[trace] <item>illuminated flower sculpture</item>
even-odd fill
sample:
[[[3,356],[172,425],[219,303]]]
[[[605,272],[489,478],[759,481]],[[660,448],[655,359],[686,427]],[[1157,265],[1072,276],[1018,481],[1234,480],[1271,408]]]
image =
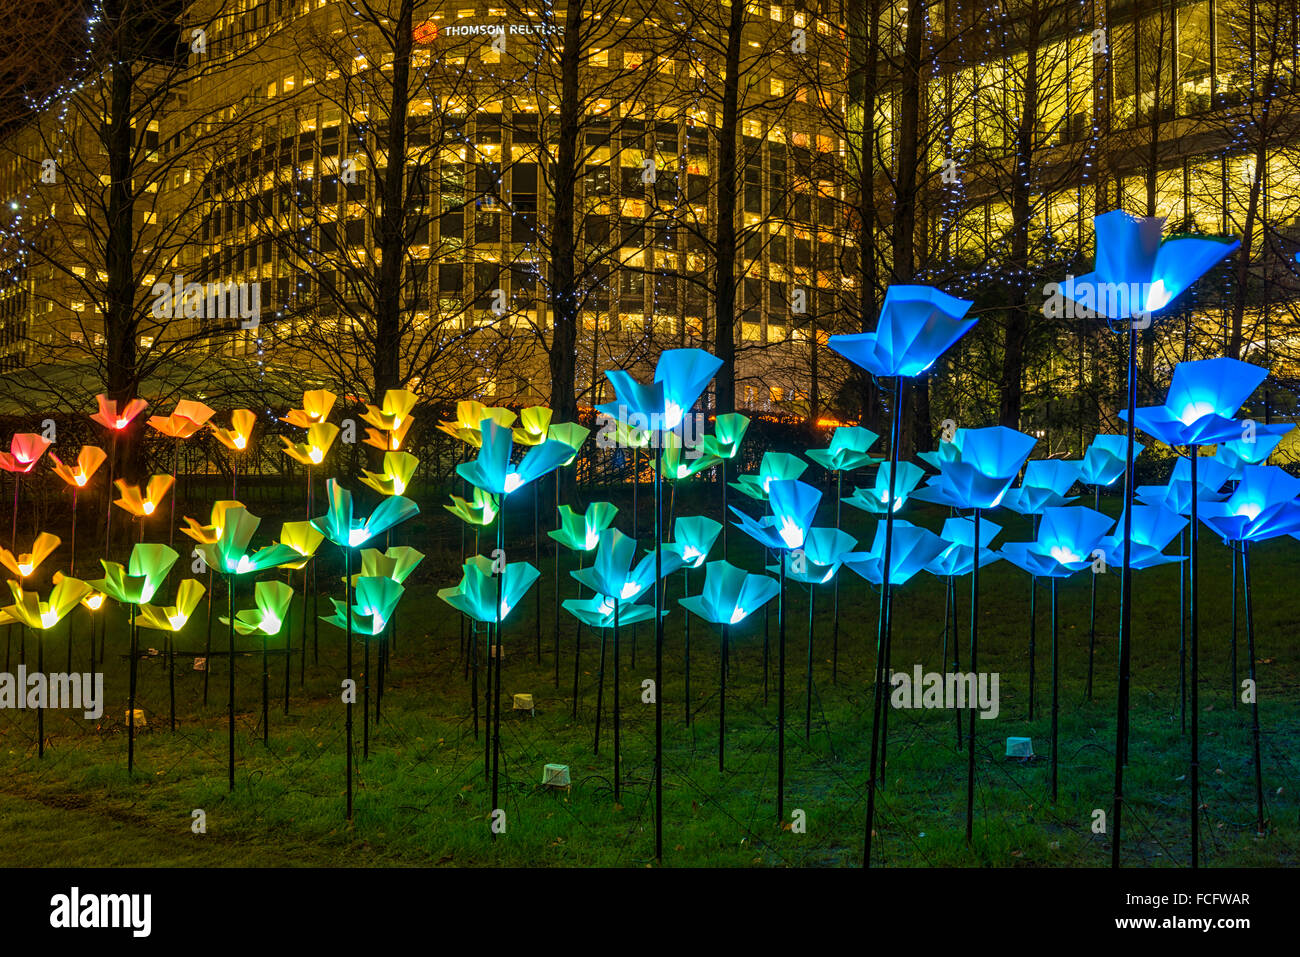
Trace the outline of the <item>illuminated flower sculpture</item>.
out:
[[[352,493],[331,478],[327,483],[328,510],[325,514],[311,520],[311,524],[344,552],[345,606],[352,606],[351,583],[352,550],[364,545],[375,536],[419,513],[419,508],[414,502],[400,495],[386,497],[367,519],[354,518]],[[346,709],[346,776],[347,780],[346,815],[350,821],[352,812],[353,725],[353,701],[350,697]],[[345,616],[347,677],[349,683],[354,682],[351,616]]]
[[[768,576],[751,574],[722,560],[707,563],[704,587],[700,594],[679,599],[679,604],[688,611],[713,624],[720,626],[721,634],[718,761],[720,771],[725,770],[725,719],[726,677],[729,661],[730,628],[741,623],[755,611],[777,596],[780,590],[780,584]]]
[[[824,528],[810,528],[801,549],[779,555],[784,565],[783,574],[790,579],[807,585],[809,590],[809,607],[807,637],[805,730],[805,740],[810,740],[813,683],[812,679],[813,667],[815,601],[817,586],[838,580],[837,574],[843,562],[857,544],[857,539],[840,529]],[[832,654],[833,676],[837,674],[838,646],[836,632]],[[781,571],[775,566],[768,566],[768,571]]]
[[[52,588],[48,601],[42,602],[36,592],[25,592],[18,583],[11,580],[7,582],[14,599],[14,604],[3,609],[3,614],[31,629],[35,637],[37,645],[37,674],[44,675],[44,644],[42,634],[56,626],[92,589],[86,583],[74,578],[63,576]],[[43,720],[44,704],[37,707],[38,757],[43,759],[44,745]],[[25,688],[19,692],[26,694]]]
[[[1003,501],[1003,506],[1031,518],[1031,527],[1036,530],[1039,518],[1046,508],[1062,506],[1074,500],[1065,496],[1080,475],[1079,463],[1070,460],[1050,459],[1039,459],[1027,462],[1021,486],[1009,490]],[[1037,620],[1036,597],[1036,575],[1030,571],[1029,631],[1029,676],[1028,717],[1032,722],[1035,713],[1036,687],[1036,626]]]
[[[167,416],[153,416],[148,419],[148,425],[160,433],[173,439],[173,465],[171,476],[174,484],[179,470],[179,453],[181,441],[195,435],[208,421],[215,411],[201,402],[191,400],[179,400],[174,412]],[[175,522],[175,497],[173,497],[169,534],[173,537],[168,541],[174,540]]]
[[[137,626],[165,633],[169,684],[169,723],[171,730],[175,729],[174,634],[185,626],[205,593],[205,587],[196,580],[188,579],[179,583],[175,605],[162,607],[144,603],[140,606],[136,622]]]
[[[1111,485],[1126,473],[1127,437],[1122,435],[1098,434],[1092,440],[1079,464],[1079,480],[1082,484],[1092,486],[1094,490],[1094,510],[1100,511],[1100,497],[1102,487]],[[1096,604],[1097,576],[1091,577],[1091,589],[1089,623],[1089,655],[1086,694],[1090,702],[1093,696],[1093,671],[1096,629]],[[1134,443],[1134,457],[1144,452],[1144,446]],[[1122,557],[1115,564],[1122,566]]]
[[[572,577],[603,600],[599,606],[602,611],[608,606],[614,617],[614,634],[615,684],[614,689],[615,757],[616,779],[620,768],[618,727],[620,711],[620,690],[618,679],[620,652],[619,638],[620,608],[623,604],[632,605],[661,579],[675,571],[682,561],[674,550],[665,549],[662,554],[647,554],[638,562],[636,558],[637,542],[616,529],[607,528],[600,533],[595,558],[591,566],[571,571]],[[603,639],[598,698],[603,696]],[[599,739],[599,718],[601,705],[598,699],[597,743]],[[628,621],[636,621],[639,613],[633,613]],[[648,606],[652,615],[659,610]]]
[[[453,504],[442,506],[468,525],[485,526],[491,524],[495,519],[498,508],[498,501],[495,495],[473,487],[471,499],[465,499],[455,495],[450,495]]]
[[[1242,548],[1248,659],[1251,694],[1253,756],[1255,772],[1257,815],[1257,834],[1262,837],[1266,834],[1262,778],[1261,749],[1254,627],[1250,567],[1250,547],[1252,543],[1283,535],[1300,536],[1300,504],[1296,501],[1300,492],[1300,481],[1277,466],[1244,465],[1242,469],[1240,483],[1226,501],[1207,505],[1200,519],[1227,542],[1239,542]]]
[[[383,471],[377,473],[363,470],[361,480],[365,484],[385,496],[404,494],[419,463],[418,459],[409,453],[400,451],[387,451],[383,459]]]
[[[8,549],[0,548],[0,564],[19,579],[24,580],[33,574],[40,566],[62,543],[59,537],[47,532],[42,532],[34,539],[30,553],[16,554]]]
[[[499,665],[489,675],[495,674],[495,685],[488,685],[494,704],[490,718],[492,729],[488,738],[491,744],[492,807],[496,809],[499,793],[500,675],[501,625],[539,576],[538,570],[528,562],[508,563],[494,570],[492,560],[480,555],[474,555],[464,564],[461,582],[456,586],[439,590],[438,597],[473,620],[491,626],[494,630]],[[477,702],[477,687],[472,693]],[[477,703],[475,712],[477,726]]]
[[[594,502],[589,505],[585,512],[576,512],[568,505],[559,506],[559,528],[548,532],[548,536],[560,543],[567,549],[578,552],[593,552],[599,544],[601,533],[610,526],[618,511],[617,507],[607,502]]]
[[[973,531],[970,541],[983,541],[980,526],[983,510],[998,507],[1036,444],[1035,438],[1005,427],[994,427],[956,431],[949,458],[942,461],[940,474],[914,493],[912,497],[962,509],[973,509]],[[968,708],[968,745],[966,839],[969,844],[973,834],[976,709]],[[978,656],[978,627],[979,563],[974,563],[971,572],[970,671],[977,674]]]
[[[126,430],[140,413],[149,405],[144,399],[136,398],[121,402],[107,398],[107,394],[101,394],[96,397],[98,411],[89,418],[109,430],[111,437],[111,444],[109,456],[109,485],[113,483],[115,472],[116,449],[119,435]],[[111,521],[113,510],[109,507],[106,511],[106,527],[105,542],[107,547],[111,537]]]
[[[410,414],[416,403],[416,394],[404,389],[391,389],[386,391],[381,406],[368,405],[361,418],[375,428],[368,428],[365,443],[385,451],[397,451],[401,448],[413,419]]]
[[[253,431],[256,424],[256,414],[249,409],[236,409],[231,414],[231,428],[223,429],[210,422],[209,425],[216,439],[231,452],[232,489],[231,496],[233,500],[237,495],[238,469],[238,456],[242,456],[249,450]]]
[[[942,656],[947,670],[950,661],[953,673],[961,672],[958,633],[956,578],[972,573],[977,559],[980,567],[1001,559],[1001,555],[989,547],[1001,531],[1000,526],[986,519],[981,522],[979,532],[980,540],[976,548],[974,521],[966,518],[955,517],[945,520],[940,536],[946,544],[944,550],[924,567],[926,571],[946,581],[945,618]],[[955,712],[956,740],[958,751],[962,748],[961,711]],[[950,627],[952,638],[952,658],[948,658]]]
[[[52,442],[39,433],[17,433],[11,437],[9,452],[0,452],[0,468],[14,475],[13,526],[11,541],[11,548],[16,542],[16,533],[20,480],[20,476],[29,472]]]
[[[684,444],[681,438],[671,431],[664,434],[665,447],[659,463],[664,470],[663,479],[673,483],[687,479],[718,464],[721,460],[705,454],[700,446],[691,447]]]
[[[1115,522],[1111,518],[1090,508],[1077,507],[1049,507],[1043,510],[1041,523],[1035,541],[1024,543],[1005,543],[1001,550],[1005,558],[1036,577],[1048,577],[1051,581],[1051,686],[1052,690],[1050,767],[1051,797],[1053,802],[1057,800],[1059,687],[1058,618],[1057,584],[1059,580],[1090,567],[1096,569],[1094,552],[1101,552],[1103,538]]]
[[[309,468],[323,462],[339,433],[339,427],[330,422],[320,422],[307,427],[306,442],[296,443],[286,436],[281,436],[284,453]]]
[[[513,428],[513,436],[516,443],[527,446],[539,445],[547,439],[553,410],[544,406],[534,406],[522,409],[519,415],[519,426]]]
[[[201,543],[195,548],[208,567],[225,576],[227,580],[227,621],[232,623],[228,625],[228,778],[229,788],[233,791],[235,783],[235,685],[234,673],[235,633],[233,623],[234,594],[241,576],[272,568],[295,560],[299,554],[287,544],[275,544],[263,547],[254,552],[249,551],[251,541],[262,520],[251,514],[242,506],[226,508],[222,516],[222,526],[215,542]]]
[[[1127,418],[1123,515],[1127,522],[1133,514],[1133,465],[1136,455],[1134,415],[1137,393],[1137,332],[1151,324],[1153,314],[1161,312],[1210,269],[1240,246],[1237,241],[1190,237],[1162,239],[1164,217],[1136,218],[1117,208],[1094,218],[1096,254],[1093,272],[1060,283],[1058,291],[1127,335]],[[1123,769],[1126,757],[1132,619],[1130,566],[1126,558],[1121,563],[1120,640],[1120,675],[1117,690],[1118,716],[1113,819],[1112,867],[1119,867],[1121,858],[1121,826]],[[1131,541],[1131,528],[1120,531],[1122,541]]]
[[[165,545],[140,543],[133,547],[127,566],[106,560],[101,560],[105,575],[104,579],[88,582],[94,590],[103,593],[116,602],[129,606],[130,662],[128,717],[128,772],[133,771],[135,716],[135,694],[137,683],[139,650],[138,646],[137,607],[151,601],[179,557],[174,550]]]
[[[325,422],[337,399],[336,394],[324,389],[303,391],[303,408],[290,410],[282,421],[300,428],[309,429],[314,425]]]
[[[279,635],[288,616],[293,596],[293,588],[286,583],[275,581],[260,581],[254,584],[254,609],[240,611],[234,614],[233,622],[226,616],[221,617],[221,623],[233,628],[240,636],[259,635],[262,639],[262,721],[264,746],[269,743],[269,684],[268,639]]]
[[[1216,450],[1215,459],[1234,471],[1231,478],[1239,479],[1243,467],[1251,465],[1263,465],[1284,437],[1296,427],[1293,423],[1266,424],[1262,423],[1242,423],[1247,436],[1219,443]]]
[[[773,481],[799,480],[808,467],[808,463],[792,453],[770,452],[764,453],[758,473],[753,475],[741,475],[730,486],[750,498],[759,501],[767,501],[770,486]]]
[[[913,463],[904,461],[896,464],[887,462],[878,467],[872,487],[857,487],[850,496],[843,499],[845,503],[867,512],[883,515],[892,501],[892,511],[899,511],[925,475],[924,470]]]
[[[73,495],[69,568],[75,576],[77,506],[81,489],[85,488],[107,457],[103,450],[95,446],[86,445],[81,448],[75,465],[70,466],[62,462],[54,452],[50,453],[54,473],[72,489]]]
[[[481,424],[486,419],[508,428],[516,421],[517,415],[509,409],[489,407],[475,400],[467,400],[457,403],[457,415],[455,420],[439,422],[438,428],[445,433],[476,448],[482,443]]]
[[[1133,422],[1139,429],[1172,446],[1187,446],[1189,450],[1191,495],[1190,508],[1191,528],[1189,548],[1190,629],[1189,638],[1190,673],[1189,677],[1191,726],[1190,785],[1191,789],[1190,822],[1193,868],[1199,865],[1199,675],[1198,474],[1199,446],[1236,439],[1242,436],[1242,424],[1231,418],[1268,375],[1265,369],[1229,357],[1180,363],[1175,368],[1164,405],[1139,408],[1131,415],[1122,412],[1121,417]],[[1119,720],[1126,722],[1127,708],[1122,706]],[[1124,668],[1121,664],[1121,683],[1125,682]]]
[[[723,364],[722,360],[701,349],[674,349],[663,351],[658,358],[652,383],[641,384],[624,370],[608,370],[605,374],[616,392],[616,402],[596,409],[622,421],[641,415],[655,436],[655,553],[657,565],[662,561],[662,455],[664,446],[663,433],[677,429]],[[662,860],[662,694],[657,694],[655,700],[655,732],[656,738],[654,776],[655,806],[655,857]],[[661,588],[655,587],[655,680],[657,689],[663,687],[663,594]]]
[[[129,484],[123,479],[119,479],[114,483],[119,493],[119,498],[112,503],[140,520],[140,536],[143,541],[145,520],[154,514],[173,486],[174,480],[170,474],[152,475],[142,492],[138,485]]]
[[[778,619],[778,761],[777,812],[778,820],[783,820],[784,797],[785,679],[786,626],[785,601],[786,564],[783,553],[803,548],[821,500],[821,491],[799,480],[772,480],[765,486],[772,514],[757,521],[732,505],[731,510],[741,521],[734,523],[754,539],[777,552],[780,560]]]

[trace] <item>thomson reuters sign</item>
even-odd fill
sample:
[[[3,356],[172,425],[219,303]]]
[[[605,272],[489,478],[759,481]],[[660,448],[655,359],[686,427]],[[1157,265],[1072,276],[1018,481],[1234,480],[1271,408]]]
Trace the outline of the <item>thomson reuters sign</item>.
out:
[[[511,23],[507,22],[485,23],[459,23],[441,26],[432,21],[424,21],[413,28],[413,40],[419,44],[431,44],[441,37],[449,38],[511,36],[532,36],[563,32],[561,27],[538,23]]]

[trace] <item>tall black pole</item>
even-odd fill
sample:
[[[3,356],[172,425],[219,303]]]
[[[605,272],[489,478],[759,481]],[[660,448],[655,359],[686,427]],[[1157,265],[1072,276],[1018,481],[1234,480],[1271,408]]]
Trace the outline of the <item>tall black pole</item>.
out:
[[[228,780],[229,790],[233,792],[235,785],[235,655],[233,598],[236,578],[233,574],[227,577],[228,585],[227,602],[228,624]]]
[[[814,583],[809,582],[809,604],[806,673],[805,732],[805,741],[810,741],[813,680],[812,676],[813,666],[815,597],[816,587]]]
[[[351,597],[352,589],[350,556],[351,550],[350,546],[344,546],[345,562],[345,603],[344,607],[346,654],[346,671],[348,682],[349,696],[346,705],[345,721],[346,729],[346,818],[349,822],[352,818],[353,802],[352,784],[353,772],[353,705],[355,697],[355,681],[353,671],[353,659],[351,613]]]
[[[540,568],[540,482],[534,482],[533,486],[534,536],[534,567]],[[541,595],[542,589],[539,585],[536,591],[535,598],[535,660],[539,665],[541,661],[541,647],[542,635],[541,622],[542,610]]]
[[[1198,569],[1198,494],[1197,479],[1199,450],[1197,445],[1190,445],[1191,462],[1190,567],[1190,598],[1191,618],[1189,631],[1190,657],[1191,761],[1190,773],[1191,793],[1191,836],[1192,850],[1191,865],[1194,870],[1199,864],[1199,747],[1198,662],[1199,624],[1198,589],[1199,580]]]
[[[1094,668],[1096,609],[1097,575],[1092,573],[1091,578],[1090,618],[1088,652],[1088,662],[1086,696],[1089,701],[1093,701],[1093,682]],[[1100,512],[1100,485],[1095,485],[1094,490],[1094,510]]]
[[[621,718],[620,695],[620,601],[615,595],[614,602],[613,676],[613,722],[614,744],[614,799],[616,803],[620,800],[621,794]]]
[[[864,834],[864,847],[863,868],[870,867],[874,820],[876,783],[883,716],[886,649],[888,638],[888,597],[891,579],[892,543],[894,519],[895,488],[898,460],[898,450],[901,428],[902,376],[895,378],[894,405],[891,428],[889,489],[885,512],[886,531],[882,569],[882,585],[878,616],[877,654],[873,683],[874,688],[872,732],[868,786],[867,810]],[[978,523],[976,529],[976,542],[978,546]]]
[[[1128,335],[1127,427],[1126,431],[1127,441],[1124,498],[1121,582],[1119,671],[1117,693],[1117,721],[1113,803],[1111,821],[1113,829],[1112,852],[1112,868],[1119,868],[1121,859],[1121,816],[1123,797],[1123,770],[1126,758],[1126,745],[1129,704],[1129,677],[1132,612],[1131,551],[1136,405],[1136,332],[1131,323]]]
[[[655,498],[655,724],[655,764],[654,768],[655,814],[655,860],[662,860],[662,786],[663,768],[662,741],[663,729],[662,714],[663,692],[663,632],[662,533],[662,457],[663,433],[662,428],[656,435],[654,492]]]
[[[969,665],[972,676],[977,676],[978,652],[978,620],[979,574],[980,567],[978,550],[980,539],[980,528],[981,510],[976,508],[973,515],[974,529],[974,539],[976,550],[971,576],[971,588]],[[973,821],[976,744],[975,730],[976,726],[976,709],[967,701],[968,721],[966,746],[968,751],[966,819],[966,842],[970,845],[973,835]]]
[[[725,719],[726,679],[729,639],[729,625],[724,623],[722,627],[722,641],[720,653],[719,737],[719,748],[718,759],[720,772],[724,771],[725,735]]]
[[[1238,581],[1237,543],[1230,543],[1230,552],[1232,565],[1231,576],[1232,602],[1230,644],[1230,658],[1231,678],[1230,695],[1234,711],[1238,704],[1238,686],[1237,633],[1237,603]],[[1243,551],[1243,565],[1245,560]],[[1247,546],[1243,543],[1243,549]]]
[[[832,684],[837,683],[838,669],[838,645],[839,623],[838,607],[839,587],[839,576],[837,572],[834,579],[833,588],[833,618],[832,647]],[[835,517],[835,529],[839,532],[841,525],[842,487],[842,471],[836,469],[836,494]]]
[[[497,574],[496,602],[495,655],[489,655],[490,676],[489,681],[492,693],[492,710],[491,714],[492,730],[491,780],[492,794],[491,804],[493,820],[499,807],[500,698],[500,674],[503,658],[502,628],[503,618],[502,614],[503,586],[507,565],[504,542],[505,534],[505,495],[497,517],[497,552],[503,567]],[[491,832],[494,841],[497,833],[494,827]]]
[[[1051,693],[1052,697],[1051,732],[1051,798],[1054,803],[1058,795],[1058,713],[1059,709],[1058,626],[1057,577],[1053,576],[1051,580]]]
[[[43,759],[44,749],[44,705],[37,707],[38,753],[38,759]],[[37,672],[44,676],[43,655],[44,642],[42,633],[33,630],[33,636],[37,645]]]
[[[1256,679],[1252,598],[1250,583],[1250,562],[1249,541],[1242,541],[1242,554],[1243,580],[1245,598],[1245,611],[1249,664],[1250,683],[1252,692],[1252,736],[1255,773],[1257,812],[1257,836],[1265,836],[1264,801],[1262,779],[1261,746],[1261,737],[1258,704],[1259,691]],[[1237,694],[1234,687],[1234,703]]]
[[[786,554],[778,551],[777,556],[779,569],[778,638],[778,770],[777,793],[777,821],[784,821],[785,734],[785,670],[786,648]]]

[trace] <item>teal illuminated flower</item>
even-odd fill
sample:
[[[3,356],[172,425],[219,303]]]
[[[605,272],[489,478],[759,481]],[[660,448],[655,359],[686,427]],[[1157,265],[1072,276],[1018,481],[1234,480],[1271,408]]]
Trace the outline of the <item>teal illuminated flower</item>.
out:
[[[353,506],[352,493],[344,488],[333,478],[327,482],[327,496],[329,508],[326,514],[311,520],[314,527],[335,544],[345,548],[359,547],[375,536],[419,513],[419,508],[414,502],[400,495],[386,497],[367,519],[361,520],[353,518]]]
[[[402,585],[388,577],[358,577],[354,591],[350,617],[350,625],[352,632],[370,636],[381,635],[405,589]],[[335,613],[327,617],[321,619],[342,629],[348,628],[349,622],[345,617],[346,607],[344,602],[330,598]]]
[[[767,501],[771,482],[797,479],[807,470],[808,464],[793,454],[777,452],[768,452],[763,455],[758,473],[754,475],[740,475],[737,481],[729,484],[744,495],[759,501]]]
[[[766,547],[778,550],[801,548],[814,520],[821,498],[821,492],[812,486],[797,480],[775,480],[770,483],[768,490],[772,514],[757,521],[732,505],[731,509],[741,520],[733,523]]]
[[[275,544],[264,547],[251,554],[247,550],[261,520],[241,506],[226,510],[220,535],[215,543],[199,543],[196,549],[209,567],[225,575],[244,575],[298,560],[301,556],[294,548],[286,544]]]
[[[711,623],[721,625],[739,624],[777,595],[781,588],[776,580],[764,575],[751,574],[725,561],[713,561],[706,565],[705,583],[699,594],[680,598],[679,603],[689,611]]]
[[[595,549],[599,543],[600,535],[613,521],[618,511],[617,507],[607,502],[592,502],[584,512],[575,512],[569,505],[561,505],[558,509],[560,525],[558,529],[548,531],[549,536],[572,551],[589,552]]]
[[[562,466],[575,455],[575,448],[561,441],[550,439],[530,448],[517,465],[510,463],[514,443],[512,429],[485,419],[481,425],[482,443],[477,456],[473,461],[456,465],[457,474],[476,487],[500,496],[506,495]]]
[[[666,551],[672,550],[679,556],[682,564],[688,568],[697,568],[704,564],[710,551],[723,528],[719,522],[704,516],[682,516],[675,520],[673,533],[675,541],[662,547]]]
[[[876,514],[884,514],[887,510],[887,504],[890,500],[890,485],[891,463],[885,462],[878,468],[872,487],[856,487],[852,495],[843,499],[844,503],[865,511]],[[913,463],[904,461],[898,463],[898,471],[894,482],[892,510],[896,512],[902,507],[925,474],[923,469]]]
[[[601,533],[595,559],[591,566],[571,571],[572,577],[597,594],[617,598],[621,601],[634,602],[652,586],[655,580],[655,557],[653,551],[634,566],[637,542],[616,529],[608,528]],[[665,576],[677,570],[681,564],[681,558],[676,552],[665,549],[660,560],[661,574]]]
[[[498,583],[490,558],[476,555],[464,562],[462,580],[457,586],[438,590],[438,597],[474,620],[485,623],[498,621],[497,595]],[[500,620],[504,621],[539,576],[537,569],[528,562],[509,563],[501,572],[501,593]]]
[[[279,634],[287,617],[293,594],[293,588],[282,581],[258,581],[254,587],[255,608],[236,612],[234,626],[236,632],[241,635],[260,634],[266,637],[273,637]],[[221,615],[220,620],[222,624],[230,626],[230,618]]]
[[[831,441],[827,449],[811,449],[807,451],[808,457],[829,471],[850,471],[881,460],[872,457],[867,450],[879,439],[878,434],[865,428],[854,426],[841,426],[834,430]]]

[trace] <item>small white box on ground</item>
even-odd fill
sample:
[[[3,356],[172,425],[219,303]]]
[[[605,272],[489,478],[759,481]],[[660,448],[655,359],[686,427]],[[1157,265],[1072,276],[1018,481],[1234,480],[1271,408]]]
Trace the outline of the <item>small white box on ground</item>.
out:
[[[532,694],[529,693],[513,694],[513,710],[522,711],[534,712],[534,700]]]
[[[570,783],[570,774],[568,766],[560,764],[545,764],[543,771],[542,785],[552,787],[568,787]]]
[[[1034,757],[1032,745],[1032,739],[1027,737],[1008,737],[1006,743],[1006,757],[1011,758],[1030,758]]]

